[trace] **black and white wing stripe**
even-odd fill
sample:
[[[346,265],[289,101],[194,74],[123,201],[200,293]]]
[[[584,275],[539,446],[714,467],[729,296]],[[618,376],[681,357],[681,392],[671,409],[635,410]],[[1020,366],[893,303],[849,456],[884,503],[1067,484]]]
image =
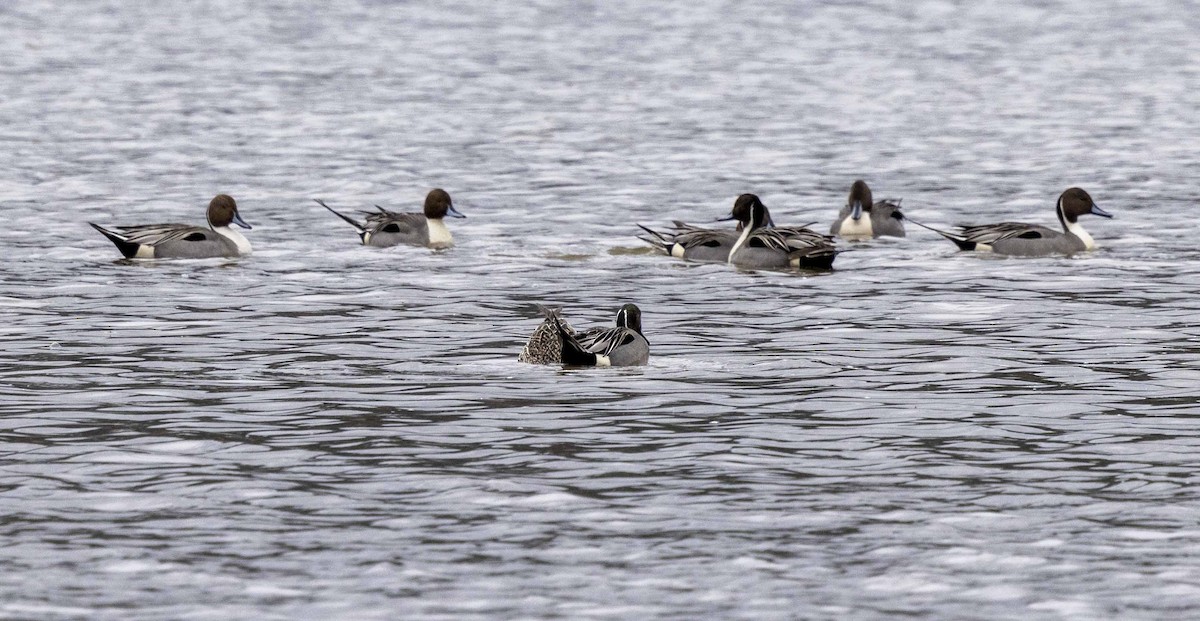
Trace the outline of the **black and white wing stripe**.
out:
[[[153,246],[174,241],[207,241],[217,238],[216,233],[209,229],[187,224],[158,224],[154,225],[139,225],[124,227],[115,227],[122,237],[129,242],[149,246]]]

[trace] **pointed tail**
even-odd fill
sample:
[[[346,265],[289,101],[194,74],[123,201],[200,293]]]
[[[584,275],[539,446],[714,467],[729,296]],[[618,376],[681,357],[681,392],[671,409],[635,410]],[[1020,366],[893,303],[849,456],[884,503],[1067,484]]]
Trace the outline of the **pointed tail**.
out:
[[[352,225],[361,236],[366,232],[364,226],[352,218],[345,215],[335,210],[330,207],[320,199],[314,199],[314,201],[348,223]]]
[[[640,224],[637,224],[638,227],[653,237],[636,236],[639,240],[643,241],[668,254],[670,254],[675,243],[673,239],[668,239],[667,235],[649,228]]]
[[[126,258],[134,258],[137,254],[141,244],[129,240],[119,233],[105,228],[90,222],[88,224],[101,233],[113,243]]]
[[[946,231],[929,226],[914,220],[905,215],[901,219],[925,229],[936,233],[953,242],[962,250],[974,250],[976,246],[976,242],[967,240],[964,236],[956,233]]]

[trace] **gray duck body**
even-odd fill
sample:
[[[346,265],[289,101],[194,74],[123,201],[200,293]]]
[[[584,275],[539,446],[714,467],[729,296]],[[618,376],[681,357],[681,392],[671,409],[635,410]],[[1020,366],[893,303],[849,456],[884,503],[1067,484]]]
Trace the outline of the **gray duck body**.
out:
[[[363,245],[382,248],[400,245],[411,245],[435,248],[446,248],[453,245],[453,238],[444,222],[444,217],[466,218],[455,209],[448,193],[440,189],[434,189],[428,193],[422,213],[403,213],[391,211],[377,205],[375,212],[365,211],[360,212],[366,219],[362,222],[335,210],[319,199],[313,199],[319,204],[354,227],[360,236]]]
[[[239,216],[236,203],[232,197],[222,194],[213,198],[207,210],[208,228],[193,225],[172,223],[105,228],[94,223],[88,223],[113,242],[126,258],[181,258],[188,259],[244,256],[250,254],[251,248],[248,240],[228,226],[233,223],[247,229],[252,228]]]
[[[1078,216],[1091,214],[1109,218],[1113,216],[1099,208],[1085,191],[1079,188],[1068,188],[1059,198],[1056,204],[1056,213],[1062,227],[1061,231],[1038,225],[1012,222],[958,227],[959,231],[949,232],[927,227],[954,242],[961,250],[991,252],[1004,255],[1030,257],[1062,254],[1067,255],[1094,249],[1095,242],[1078,221]]]
[[[745,219],[742,223],[742,231],[729,256],[728,262],[737,266],[752,269],[802,268],[807,269],[830,269],[838,252],[831,238],[814,232],[806,227],[773,227],[766,224],[771,221],[769,212],[756,195],[750,194],[740,195],[735,204],[734,217],[744,213]],[[740,211],[736,208],[740,204],[748,205],[747,209]]]
[[[669,255],[688,260],[704,262],[728,262],[730,253],[740,237],[746,222],[750,222],[750,201],[737,200],[729,216],[719,219],[719,221],[736,220],[738,223],[735,229],[711,229],[688,224],[677,220],[673,221],[673,232],[660,232],[638,225],[644,231],[654,238],[638,237]],[[764,226],[775,226],[768,212]]]
[[[729,230],[709,229],[692,225],[679,221],[673,221],[673,230],[669,232],[660,232],[638,225],[654,238],[640,238],[671,256],[691,261],[727,263],[730,251],[736,242],[740,234],[737,230]]]

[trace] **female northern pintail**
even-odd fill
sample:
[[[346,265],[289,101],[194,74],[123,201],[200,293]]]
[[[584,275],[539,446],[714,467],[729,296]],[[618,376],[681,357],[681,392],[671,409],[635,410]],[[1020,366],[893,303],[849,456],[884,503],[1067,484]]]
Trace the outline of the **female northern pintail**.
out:
[[[363,245],[378,247],[388,247],[402,244],[426,246],[432,248],[446,248],[453,245],[453,238],[442,220],[447,216],[458,218],[467,217],[455,209],[448,193],[440,188],[429,192],[425,200],[423,213],[399,213],[390,211],[376,205],[378,212],[362,212],[366,217],[366,224],[361,224],[352,218],[336,211],[319,199],[315,201],[353,226],[360,236]]]
[[[1066,189],[1057,201],[1056,211],[1063,233],[1044,226],[1009,222],[994,224],[970,226],[960,226],[958,232],[948,232],[915,223],[936,232],[954,242],[961,250],[987,252],[1018,256],[1038,256],[1054,254],[1070,254],[1081,251],[1094,249],[1097,245],[1077,220],[1079,216],[1089,214],[1109,218],[1113,216],[1097,206],[1087,192],[1077,187]]]
[[[251,253],[251,245],[244,235],[229,227],[231,223],[247,229],[253,228],[240,218],[235,200],[228,195],[220,194],[212,199],[207,209],[207,221],[209,228],[183,224],[138,225],[108,229],[93,223],[89,224],[112,241],[126,258],[148,259],[153,258],[202,258],[243,256]]]
[[[742,224],[742,231],[730,251],[728,262],[742,267],[753,268],[769,268],[796,267],[810,269],[830,269],[837,253],[831,237],[816,233],[805,227],[771,227],[766,225],[770,220],[769,211],[757,196],[752,194],[743,194],[736,199],[733,213],[727,219],[738,218]]]
[[[831,228],[831,234],[845,239],[860,240],[884,236],[905,237],[906,233],[903,225],[904,215],[900,212],[899,201],[883,200],[874,204],[870,188],[861,180],[856,180],[852,185],[846,206],[841,209],[837,219]]]
[[[578,366],[634,366],[647,364],[649,355],[649,344],[641,331],[641,311],[635,304],[625,304],[618,310],[615,328],[594,328],[577,333],[561,316],[558,308],[540,307],[545,319],[533,333],[519,356],[518,361],[534,364],[564,364]]]

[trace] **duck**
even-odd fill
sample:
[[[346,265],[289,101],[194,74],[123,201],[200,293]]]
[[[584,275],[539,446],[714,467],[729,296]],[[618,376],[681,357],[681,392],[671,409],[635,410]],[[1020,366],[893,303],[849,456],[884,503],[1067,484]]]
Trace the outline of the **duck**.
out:
[[[453,247],[453,237],[443,221],[445,217],[467,218],[455,208],[450,196],[445,190],[438,188],[427,193],[422,213],[404,213],[392,212],[376,204],[377,212],[363,211],[366,222],[362,223],[333,209],[320,199],[313,200],[354,227],[360,236],[362,245],[376,247],[389,247],[401,244],[421,246],[437,249]]]
[[[834,260],[838,253],[831,237],[816,233],[805,226],[797,227],[778,227],[766,226],[771,220],[768,209],[755,194],[742,194],[736,200],[731,215],[725,219],[738,219],[742,222],[741,233],[730,250],[728,263],[747,268],[778,268],[831,269]]]
[[[230,223],[246,229],[253,228],[241,218],[235,200],[227,194],[218,194],[209,203],[206,214],[208,228],[186,224],[156,224],[106,228],[91,222],[87,223],[111,241],[127,259],[193,258],[235,257],[249,255],[252,249],[248,239],[237,230],[230,228]]]
[[[1001,255],[1020,256],[1070,255],[1078,252],[1094,250],[1097,246],[1093,238],[1079,223],[1078,218],[1083,215],[1094,215],[1106,218],[1113,218],[1111,214],[1098,207],[1089,194],[1081,188],[1073,187],[1064,191],[1059,197],[1056,204],[1056,213],[1063,230],[1060,232],[1044,226],[1012,222],[958,227],[958,232],[949,232],[914,223],[933,231],[952,241],[963,251],[990,252]]]
[[[636,304],[626,303],[618,310],[614,327],[604,328],[594,328],[577,332],[562,318],[560,309],[556,307],[539,306],[540,310],[545,319],[533,333],[519,356],[518,361],[533,364],[563,364],[571,366],[638,366],[647,364],[649,357],[649,342],[642,333],[641,314],[640,308]]]
[[[846,205],[840,210],[837,220],[833,223],[830,233],[848,240],[864,240],[883,236],[906,237],[903,221],[906,217],[900,212],[899,201],[883,200],[877,203],[873,202],[871,190],[863,180],[856,180],[851,187]],[[862,218],[865,213],[868,217]]]
[[[693,261],[727,263],[730,251],[738,239],[743,228],[743,221],[749,221],[749,203],[736,203],[730,216],[718,219],[718,221],[738,220],[736,229],[711,229],[690,224],[677,220],[672,221],[673,230],[668,232],[654,230],[640,224],[638,226],[652,237],[637,237],[669,255]],[[768,213],[767,226],[775,226]]]

